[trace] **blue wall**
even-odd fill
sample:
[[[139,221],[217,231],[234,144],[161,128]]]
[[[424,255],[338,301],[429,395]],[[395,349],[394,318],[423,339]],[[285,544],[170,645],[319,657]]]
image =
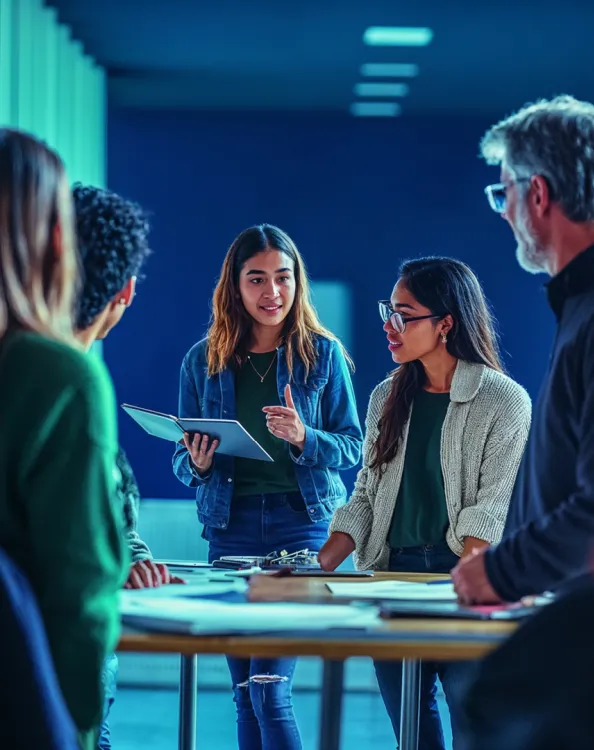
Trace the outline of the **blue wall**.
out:
[[[108,186],[140,202],[152,212],[154,250],[136,300],[121,326],[107,339],[104,350],[120,400],[176,414],[179,365],[186,351],[205,331],[209,313],[209,300],[226,248],[242,228],[263,221],[278,224],[294,238],[306,258],[311,275],[317,280],[340,280],[352,288],[353,353],[357,366],[355,384],[362,418],[371,389],[392,366],[376,306],[377,299],[389,297],[401,259],[428,254],[454,255],[471,264],[481,279],[499,318],[507,364],[512,373],[534,396],[546,364],[552,333],[552,320],[542,290],[542,278],[533,278],[518,269],[514,256],[515,244],[509,228],[488,207],[482,188],[498,179],[498,172],[477,159],[477,142],[489,123],[470,119],[359,120],[343,117],[226,114],[214,116],[184,113],[113,111],[109,118]],[[192,495],[170,473],[170,445],[147,436],[123,414],[120,420],[121,439],[134,466],[145,497],[180,497]]]

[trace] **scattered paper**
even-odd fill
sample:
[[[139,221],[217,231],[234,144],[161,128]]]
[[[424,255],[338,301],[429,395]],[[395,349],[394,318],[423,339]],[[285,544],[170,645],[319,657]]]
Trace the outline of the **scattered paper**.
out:
[[[122,591],[120,598],[125,601],[138,599],[144,601],[152,599],[164,600],[183,598],[209,597],[235,593],[246,593],[249,587],[247,582],[243,580],[226,578],[221,580],[210,580],[198,581],[190,579],[187,584],[170,584],[157,587],[134,590],[127,589]]]
[[[366,583],[327,583],[326,585],[333,595],[354,600],[369,600],[390,599],[416,601],[457,601],[457,596],[451,582],[447,581],[436,583],[425,583],[398,581],[378,581]]]
[[[336,628],[345,629],[365,629],[380,625],[379,610],[375,607],[281,603],[229,603],[181,597],[156,597],[138,596],[136,592],[122,591],[120,597],[120,613],[125,624],[149,630],[200,635],[254,633],[277,633],[283,631],[317,631]]]

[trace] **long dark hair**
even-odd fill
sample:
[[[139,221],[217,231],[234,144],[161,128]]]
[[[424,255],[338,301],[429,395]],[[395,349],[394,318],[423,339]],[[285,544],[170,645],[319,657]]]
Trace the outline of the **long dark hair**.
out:
[[[212,304],[212,319],[208,334],[208,374],[212,376],[230,365],[240,366],[245,362],[249,351],[253,321],[245,309],[239,293],[239,277],[244,264],[259,252],[274,250],[285,254],[293,261],[296,287],[294,303],[285,321],[283,335],[289,372],[292,374],[294,356],[302,360],[307,374],[314,365],[317,357],[313,338],[316,334],[338,342],[338,338],[322,325],[311,300],[308,277],[304,261],[294,242],[284,231],[272,225],[262,224],[244,230],[231,245],[224,260],[220,277],[214,292]],[[345,357],[350,362],[347,352]]]
[[[451,258],[429,257],[405,262],[401,267],[399,276],[408,290],[420,304],[442,318],[449,314],[453,320],[453,326],[448,334],[446,347],[449,354],[457,359],[484,365],[494,370],[503,372],[493,318],[480,283],[471,269],[466,264]],[[421,362],[417,360],[400,365],[392,374],[392,386],[378,425],[379,434],[375,444],[371,468],[381,468],[394,459],[402,440],[405,425],[409,417],[415,395],[424,386],[426,379],[425,371]]]

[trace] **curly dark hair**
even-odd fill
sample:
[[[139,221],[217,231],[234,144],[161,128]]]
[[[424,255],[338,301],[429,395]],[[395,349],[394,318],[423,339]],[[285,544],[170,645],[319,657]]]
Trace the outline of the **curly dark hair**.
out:
[[[76,216],[77,242],[83,270],[84,284],[77,308],[76,327],[80,330],[87,328],[125,286],[130,278],[137,275],[150,251],[147,239],[149,231],[147,216],[142,207],[108,190],[76,183],[72,189]]]

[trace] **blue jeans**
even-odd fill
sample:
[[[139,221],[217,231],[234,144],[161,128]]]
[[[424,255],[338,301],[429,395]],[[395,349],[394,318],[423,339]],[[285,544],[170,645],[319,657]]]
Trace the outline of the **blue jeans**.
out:
[[[296,552],[306,548],[317,553],[328,537],[328,523],[324,521],[312,522],[300,493],[288,494],[253,495],[233,499],[228,527],[224,530],[206,526],[203,535],[209,544],[209,563],[225,555],[267,555],[271,552]],[[237,712],[237,734],[239,750],[302,750],[301,739],[293,711],[291,689],[297,660],[293,658],[271,659],[241,659],[227,657]]]
[[[247,555],[264,556],[272,552],[295,552],[306,548],[317,553],[328,537],[328,522],[312,522],[300,493],[259,495],[235,498],[232,503],[229,524],[225,530],[206,526],[202,535],[209,543],[209,562],[226,555]],[[244,659],[226,657],[232,679],[237,716],[239,750],[301,750],[302,744],[292,705],[291,690],[296,662],[295,658],[265,659],[260,658]]]
[[[106,658],[104,663],[101,676],[103,685],[104,695],[104,706],[98,741],[98,750],[111,750],[111,736],[108,721],[108,717],[111,707],[115,700],[116,687],[118,670],[118,660],[116,654],[112,654]]]
[[[438,677],[442,684],[448,705],[451,723],[454,749],[456,746],[456,737],[460,707],[460,697],[472,672],[473,664],[466,662],[422,662],[421,669],[420,714],[419,735],[419,750],[445,750],[444,736],[436,700],[436,681]],[[390,555],[389,570],[398,572],[447,573],[456,565],[459,559],[445,541],[439,544],[408,548],[392,549]],[[402,688],[402,666],[400,662],[386,661],[375,661],[374,665],[381,694],[390,718],[397,739],[399,738]]]

